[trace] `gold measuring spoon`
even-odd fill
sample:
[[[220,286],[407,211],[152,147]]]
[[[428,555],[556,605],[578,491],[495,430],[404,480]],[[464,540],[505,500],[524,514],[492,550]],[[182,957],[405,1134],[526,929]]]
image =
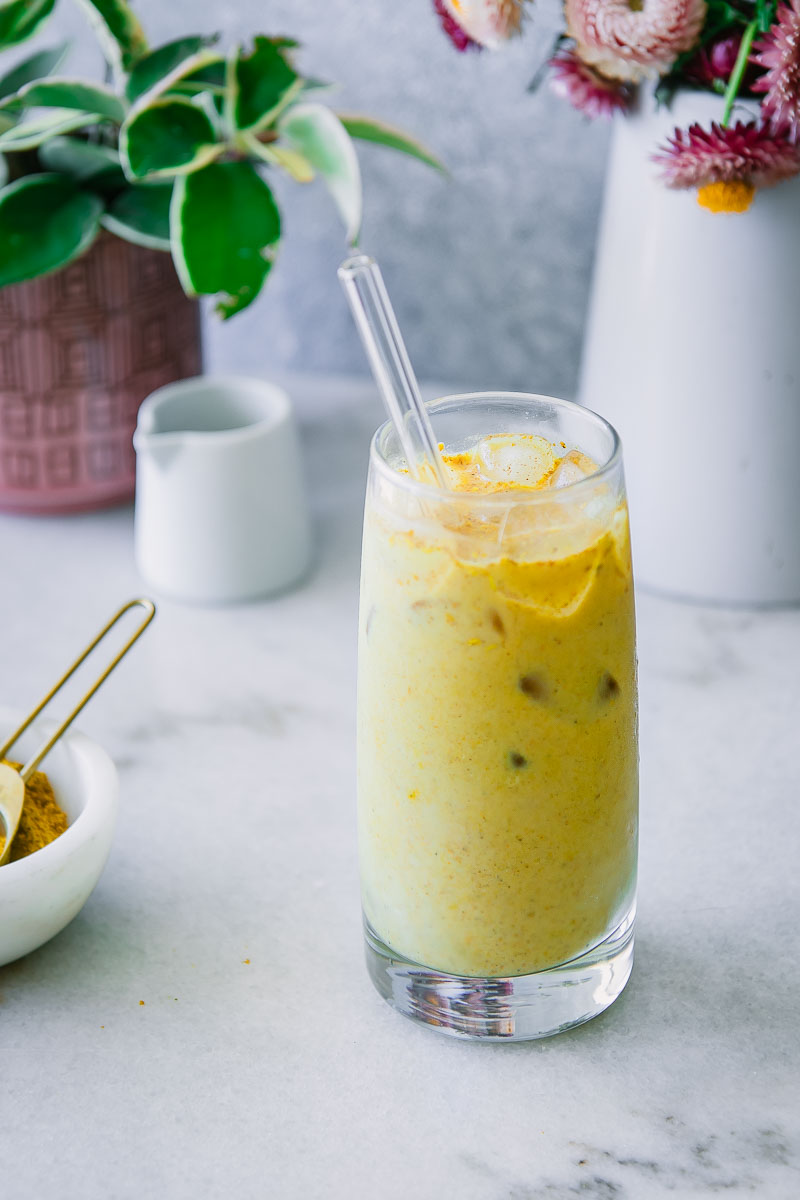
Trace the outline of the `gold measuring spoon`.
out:
[[[7,863],[20,820],[25,794],[25,783],[144,631],[156,614],[154,602],[145,598],[135,598],[123,605],[101,630],[59,680],[0,748],[1,761],[13,745],[111,630],[129,610],[139,607],[145,610],[146,616],[128,640],[69,715],[23,767],[19,771],[0,761],[0,821],[4,825],[5,843],[0,854],[0,867]]]

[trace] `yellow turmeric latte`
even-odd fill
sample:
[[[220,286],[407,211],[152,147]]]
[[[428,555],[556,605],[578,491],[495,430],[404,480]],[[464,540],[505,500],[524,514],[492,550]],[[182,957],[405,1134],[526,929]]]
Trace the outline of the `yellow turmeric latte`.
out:
[[[577,488],[558,486],[590,475],[593,463],[530,435],[505,435],[445,459],[459,501],[409,523],[375,501],[365,518],[359,662],[359,839],[365,914],[375,933],[394,951],[426,967],[462,975],[499,976],[525,974],[566,962],[600,942],[630,910],[635,883],[637,780],[634,615],[626,507],[586,480]],[[508,504],[480,511],[483,496],[507,492]]]

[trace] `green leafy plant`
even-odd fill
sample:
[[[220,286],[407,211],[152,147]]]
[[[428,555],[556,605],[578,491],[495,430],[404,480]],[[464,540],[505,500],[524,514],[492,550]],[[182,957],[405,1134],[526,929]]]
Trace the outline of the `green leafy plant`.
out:
[[[76,0],[89,18],[108,65],[106,82],[94,83],[59,74],[66,47],[42,50],[13,64],[0,78],[0,260],[0,287],[57,270],[85,251],[102,228],[133,243],[171,253],[187,295],[216,295],[219,314],[227,318],[248,306],[260,292],[272,266],[281,237],[281,217],[269,181],[272,173],[284,173],[300,184],[322,179],[341,215],[351,243],[357,239],[362,213],[361,180],[353,139],[379,143],[443,170],[436,156],[402,130],[365,116],[338,114],[316,98],[325,85],[301,75],[295,64],[296,42],[286,37],[255,36],[252,45],[221,53],[215,37],[188,36],[152,49],[126,0]],[[0,48],[12,47],[36,33],[55,7],[55,0],[0,0]]]

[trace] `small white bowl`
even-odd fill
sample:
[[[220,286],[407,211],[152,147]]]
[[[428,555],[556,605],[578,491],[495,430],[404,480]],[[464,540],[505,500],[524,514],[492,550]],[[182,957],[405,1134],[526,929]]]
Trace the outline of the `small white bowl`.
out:
[[[109,855],[116,819],[118,796],[118,776],[112,760],[100,746],[82,734],[69,730],[41,765],[52,783],[55,796],[68,817],[68,828],[49,845],[24,858],[0,867],[0,967],[33,951],[55,936],[77,915],[97,883]],[[51,722],[37,722],[12,748],[8,756],[15,761],[25,761],[56,726]],[[22,721],[22,715],[0,707],[0,743]]]

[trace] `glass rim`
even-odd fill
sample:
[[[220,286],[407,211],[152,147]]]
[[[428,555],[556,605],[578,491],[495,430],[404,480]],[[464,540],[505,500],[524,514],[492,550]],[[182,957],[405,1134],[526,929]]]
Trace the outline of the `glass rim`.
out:
[[[542,394],[510,391],[484,391],[447,394],[424,403],[430,414],[435,415],[436,407],[450,402],[479,401],[543,402],[557,409],[576,412],[610,435],[612,446],[609,456],[594,471],[580,479],[566,484],[556,490],[559,497],[572,496],[598,484],[620,466],[622,459],[622,444],[616,429],[601,415],[578,403]],[[392,420],[386,419],[375,432],[370,442],[370,461],[379,474],[392,483],[420,496],[439,502],[456,500],[460,503],[500,505],[509,503],[509,497],[516,504],[552,503],[555,489],[543,489],[531,491],[511,488],[489,493],[461,492],[442,489],[434,484],[424,483],[392,467],[381,452],[379,444],[387,429],[393,430]]]

